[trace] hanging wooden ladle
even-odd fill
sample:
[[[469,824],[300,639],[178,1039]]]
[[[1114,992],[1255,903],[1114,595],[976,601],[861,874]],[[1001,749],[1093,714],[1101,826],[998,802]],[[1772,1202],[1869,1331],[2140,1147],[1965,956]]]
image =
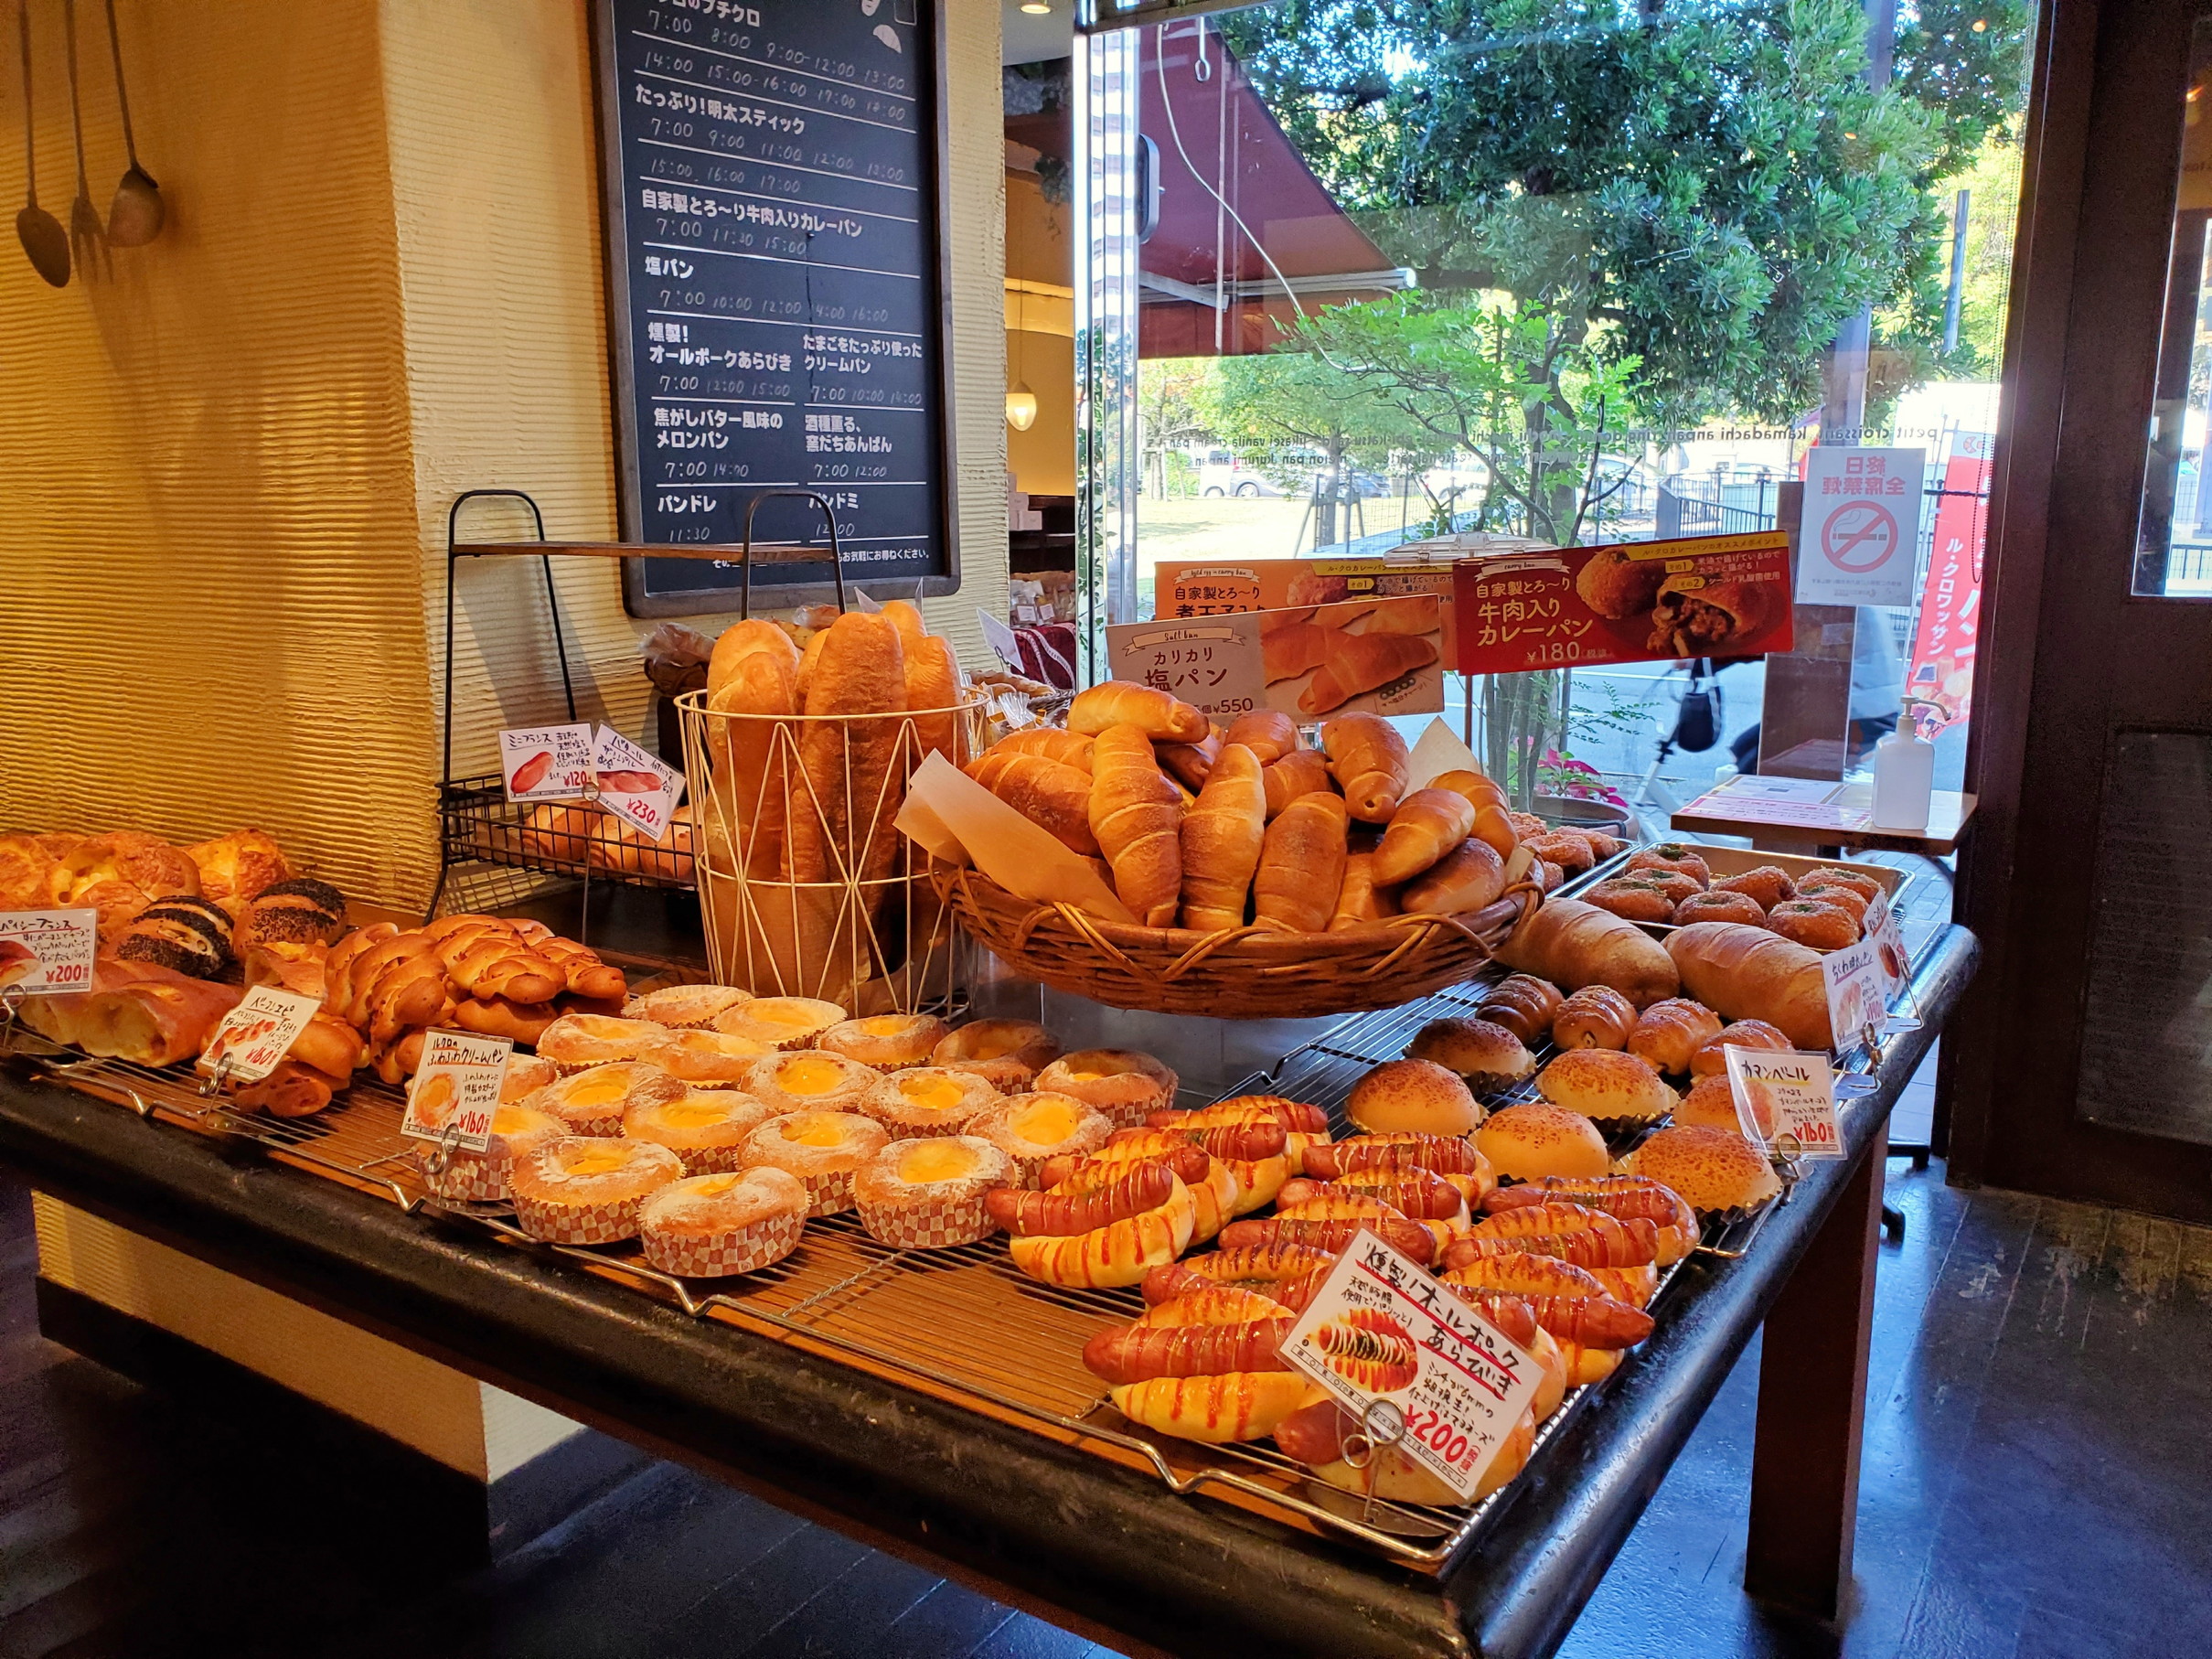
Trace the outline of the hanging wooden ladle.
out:
[[[118,185],[109,213],[106,240],[113,246],[133,247],[145,245],[158,236],[166,219],[166,207],[156,181],[138,164],[124,80],[113,0],[106,0],[106,15],[123,132],[130,166]]]
[[[26,112],[27,204],[16,216],[18,237],[29,260],[41,277],[53,286],[63,287],[69,281],[71,260],[68,233],[53,216],[38,206],[36,191],[35,168],[35,125],[32,114],[32,67],[30,34],[26,0],[19,0],[18,15]]]

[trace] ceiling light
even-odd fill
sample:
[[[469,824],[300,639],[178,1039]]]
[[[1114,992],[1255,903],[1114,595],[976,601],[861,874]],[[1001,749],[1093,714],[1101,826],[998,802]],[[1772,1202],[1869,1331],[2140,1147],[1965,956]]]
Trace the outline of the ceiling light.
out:
[[[1026,432],[1032,426],[1039,411],[1037,397],[1025,382],[1019,381],[1007,391],[1005,401],[1006,419],[1009,425],[1018,432]]]

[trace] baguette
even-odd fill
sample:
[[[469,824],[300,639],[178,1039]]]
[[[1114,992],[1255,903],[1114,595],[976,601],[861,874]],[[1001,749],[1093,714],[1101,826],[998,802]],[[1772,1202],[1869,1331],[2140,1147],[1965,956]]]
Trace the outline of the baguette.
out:
[[[1195,804],[1181,821],[1182,926],[1207,933],[1242,926],[1249,889],[1261,855],[1266,824],[1265,790],[1261,766],[1253,751],[1239,744],[1224,744]]]
[[[1172,927],[1181,888],[1181,860],[1179,830],[1182,797],[1173,783],[1158,768],[1149,737],[1142,726],[1127,723],[1110,726],[1096,736],[1087,819],[1100,849],[1112,866],[1117,894],[1144,926]]]
[[[1432,779],[1428,787],[1451,791],[1463,797],[1474,809],[1475,817],[1471,832],[1509,860],[1518,845],[1519,839],[1513,825],[1508,799],[1499,784],[1480,772],[1461,770],[1444,773]]]
[[[1240,715],[1228,728],[1223,739],[1224,744],[1238,744],[1251,749],[1264,768],[1299,749],[1296,725],[1286,712],[1264,708]]]
[[[1341,890],[1348,849],[1349,815],[1343,798],[1324,790],[1298,797],[1267,827],[1254,884],[1256,918],[1293,931],[1320,933],[1327,928]]]
[[[775,624],[763,620],[745,620],[730,626],[715,641],[708,669],[708,689],[710,700],[730,681],[741,662],[754,655],[764,655],[795,675],[799,664],[799,653],[787,634]]]
[[[1136,724],[1153,742],[1197,743],[1208,734],[1212,724],[1199,709],[1153,687],[1131,681],[1106,680],[1077,693],[1069,711],[1068,730],[1094,738],[1117,724]]]
[[[911,760],[916,765],[927,754],[939,753],[956,766],[964,758],[957,751],[957,710],[961,690],[961,672],[949,643],[942,637],[928,635],[910,636],[902,630],[904,707],[916,714],[914,724],[918,744]],[[918,617],[912,606],[894,601],[892,605]],[[892,615],[892,605],[886,605],[885,615]]]
[[[890,776],[901,730],[897,721],[809,719],[798,738],[805,795],[795,779],[789,835],[791,880],[801,883],[886,875],[898,846],[893,819],[900,801]],[[868,715],[904,710],[904,655],[896,626],[882,615],[848,612],[822,634],[825,641],[807,687],[805,712],[808,716]]]
[[[766,878],[778,873],[785,857],[785,830],[794,794],[803,795],[804,787],[789,764],[796,751],[796,732],[788,722],[772,719],[732,718],[709,721],[712,797],[723,823],[737,827],[735,851],[742,869]],[[751,651],[732,663],[721,685],[709,692],[709,712],[732,716],[789,716],[798,712],[796,687],[796,653],[786,637],[772,628],[785,649]]]
[[[1472,833],[1476,815],[1474,806],[1464,797],[1447,788],[1428,787],[1406,795],[1392,816],[1373,857],[1376,882],[1395,886],[1416,877],[1452,853]]]
[[[1373,878],[1374,853],[1348,852],[1342,879],[1327,931],[1336,933],[1368,926],[1401,912],[1395,899],[1388,888],[1377,886]]]
[[[1325,722],[1320,734],[1330,770],[1342,791],[1352,817],[1363,822],[1386,823],[1397,807],[1408,783],[1409,756],[1405,743],[1388,722],[1372,713],[1355,712]]]
[[[1758,1020],[1777,1027],[1792,1044],[1810,1051],[1825,1051],[1834,1044],[1819,954],[1764,929],[1742,923],[1695,923],[1671,933],[1665,947],[1686,993],[1729,1020]]]
[[[1487,843],[1471,837],[1462,841],[1452,852],[1404,889],[1399,898],[1406,914],[1459,915],[1483,908],[1501,896],[1506,885],[1503,860]]]
[[[1311,716],[1325,713],[1355,697],[1382,687],[1437,660],[1437,644],[1425,637],[1389,633],[1330,636],[1326,660],[1298,701],[1299,709]]]
[[[1497,953],[1500,959],[1511,968],[1574,990],[1594,984],[1608,985],[1621,992],[1639,1009],[1679,993],[1682,982],[1670,954],[1634,925],[1593,905],[1571,899],[1549,899],[1523,920]]]
[[[1327,760],[1319,751],[1293,749],[1273,764],[1265,765],[1263,775],[1268,819],[1277,818],[1295,798],[1309,793],[1331,791],[1331,781]]]
[[[1087,768],[1081,770],[1036,754],[1010,747],[1010,739],[998,744],[966,769],[969,776],[1005,803],[1054,836],[1077,855],[1089,856],[1098,852],[1098,843],[1089,825],[1089,800],[1093,780]]]

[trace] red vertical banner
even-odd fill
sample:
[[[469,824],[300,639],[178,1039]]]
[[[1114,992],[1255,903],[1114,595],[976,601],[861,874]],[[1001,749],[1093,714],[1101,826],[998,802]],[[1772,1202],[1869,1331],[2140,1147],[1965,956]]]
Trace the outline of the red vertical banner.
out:
[[[1903,696],[1924,737],[1969,717],[1992,468],[1992,439],[1986,433],[1957,433],[1946,466],[1934,522],[1931,553],[1921,595],[1911,667]]]

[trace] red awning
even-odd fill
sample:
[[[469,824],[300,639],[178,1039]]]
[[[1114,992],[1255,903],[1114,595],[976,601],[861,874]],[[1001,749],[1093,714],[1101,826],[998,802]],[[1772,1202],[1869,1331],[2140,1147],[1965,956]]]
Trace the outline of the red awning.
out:
[[[1346,215],[1302,160],[1217,34],[1201,19],[1139,27],[1140,133],[1158,147],[1158,225],[1140,249],[1140,357],[1245,355],[1268,349],[1298,312],[1407,286],[1411,273],[1389,268],[1381,251]]]

